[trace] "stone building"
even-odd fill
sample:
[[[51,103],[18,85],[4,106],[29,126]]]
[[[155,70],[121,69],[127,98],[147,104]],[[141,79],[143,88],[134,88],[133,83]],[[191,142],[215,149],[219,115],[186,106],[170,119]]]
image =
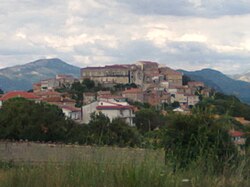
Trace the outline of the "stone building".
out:
[[[181,72],[176,71],[168,67],[160,67],[159,70],[160,74],[163,75],[165,81],[166,80],[168,83],[169,81],[169,86],[182,86],[182,76],[183,76]]]
[[[131,83],[130,74],[130,67],[129,67],[125,65],[110,65],[112,66],[96,67],[90,67],[82,68],[81,71],[81,79],[83,80],[88,78],[96,82],[96,83],[107,84],[124,84]]]

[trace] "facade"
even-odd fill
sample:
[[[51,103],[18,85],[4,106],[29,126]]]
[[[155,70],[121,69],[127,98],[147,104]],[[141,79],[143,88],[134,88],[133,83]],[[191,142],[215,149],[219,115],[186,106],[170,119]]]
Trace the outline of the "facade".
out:
[[[187,94],[186,93],[188,106],[192,106],[196,105],[199,101],[199,96],[190,94],[189,95]]]
[[[188,103],[188,98],[185,94],[181,93],[178,93],[174,94],[171,98],[171,103],[176,102],[178,102],[182,105],[184,105]]]
[[[96,83],[107,84],[124,84],[131,83],[130,76],[130,69],[128,66],[124,65],[111,65],[113,66],[95,67],[90,67],[82,68],[81,71],[81,79],[83,80],[88,78],[96,82]]]
[[[229,132],[229,136],[230,134],[232,141],[235,143],[233,144],[240,145],[244,145],[246,140],[247,139],[243,136],[245,135],[244,133],[239,131],[232,130],[230,131]]]
[[[132,106],[125,102],[118,102],[100,101],[96,101],[92,103],[84,106],[82,108],[83,123],[89,123],[91,114],[94,113],[98,113],[100,112],[107,116],[111,121],[116,118],[120,118],[124,120],[128,125],[133,126],[134,126],[133,119],[135,117]]]
[[[36,83],[33,84],[33,90],[34,92],[49,91],[55,91],[55,89],[60,88],[64,86],[68,87],[76,81],[78,80],[73,77],[74,76],[68,75],[56,75],[56,77],[54,78],[42,80],[40,82]]]
[[[128,89],[122,92],[122,96],[126,98],[131,101],[136,102],[141,102],[143,103],[144,101],[144,97],[142,89],[138,88],[130,88],[132,89]]]
[[[75,121],[79,121],[80,123],[81,119],[81,110],[82,109],[71,106],[67,106],[63,105],[58,107],[61,108],[66,118],[71,119]]]
[[[169,86],[182,86],[182,75],[183,77],[182,73],[179,72],[172,69],[168,67],[162,67],[158,69],[160,70],[159,71],[162,76],[163,74],[164,80],[167,80],[165,81],[169,82]]]
[[[87,92],[83,93],[83,104],[88,104],[94,102],[97,98],[97,94],[92,92]]]
[[[188,86],[192,88],[193,87],[204,87],[204,83],[202,82],[194,81],[190,81],[189,83],[188,81]]]

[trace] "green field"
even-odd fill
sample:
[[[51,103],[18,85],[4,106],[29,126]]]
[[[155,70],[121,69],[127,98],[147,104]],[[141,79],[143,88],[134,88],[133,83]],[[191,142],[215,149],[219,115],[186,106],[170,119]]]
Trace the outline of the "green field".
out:
[[[93,186],[122,187],[128,187],[132,186],[136,187],[159,186],[180,186],[184,187],[195,186],[250,186],[249,171],[247,163],[241,165],[224,171],[223,174],[215,174],[204,172],[204,168],[200,167],[199,163],[195,163],[189,170],[183,171],[180,170],[173,172],[172,168],[164,165],[164,154],[163,150],[155,150],[131,148],[103,147],[51,144],[45,144],[26,142],[21,143],[1,142],[0,145],[0,187],[10,186],[17,187],[38,187],[43,186],[62,187],[60,186],[75,187],[84,186],[89,187]]]

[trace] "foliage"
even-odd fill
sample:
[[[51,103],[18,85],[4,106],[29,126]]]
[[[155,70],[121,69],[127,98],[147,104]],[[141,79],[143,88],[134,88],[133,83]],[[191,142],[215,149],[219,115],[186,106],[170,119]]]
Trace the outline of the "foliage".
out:
[[[248,120],[250,120],[250,106],[241,102],[237,97],[225,95],[221,93],[216,93],[214,97],[215,98],[207,98],[200,102],[196,107],[198,107],[201,109],[206,110],[204,109],[210,108],[212,113],[222,115],[226,114],[235,117],[239,117],[239,116],[243,117]]]
[[[222,127],[226,124],[219,123],[212,117],[204,113],[205,114],[201,114],[195,115],[174,115],[168,118],[168,124],[165,129],[163,143],[165,146],[166,156],[166,160],[173,164],[174,169],[179,168],[187,168],[194,162],[201,160],[203,165],[204,165],[204,169],[208,169],[210,163],[217,170],[223,169],[223,166],[234,160],[237,156],[238,151],[232,142],[227,129]]]
[[[0,94],[4,94],[4,92],[0,87]]]
[[[118,118],[114,119],[111,123],[108,117],[101,113],[97,114],[93,113],[91,116],[91,119],[89,123],[89,136],[88,143],[102,145],[109,145],[128,146],[132,146],[139,145],[140,143],[140,136],[136,129],[127,125],[123,120]]]
[[[140,130],[142,133],[153,130],[162,126],[165,124],[165,120],[163,115],[160,112],[150,108],[144,108],[146,109],[141,109],[141,110],[135,113],[135,123],[139,131]]]
[[[67,133],[68,127],[70,122],[65,119],[64,115],[60,109],[56,106],[43,103],[37,103],[21,98],[15,98],[4,102],[3,106],[0,113],[0,138],[5,139],[13,139],[18,140],[23,139],[45,141],[64,141],[65,133]]]

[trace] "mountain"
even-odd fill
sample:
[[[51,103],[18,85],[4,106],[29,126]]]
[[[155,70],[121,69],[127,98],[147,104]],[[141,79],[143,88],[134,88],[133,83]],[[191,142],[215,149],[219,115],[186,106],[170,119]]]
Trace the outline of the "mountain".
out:
[[[235,80],[218,71],[210,69],[202,69],[204,70],[194,71],[188,71],[180,70],[178,71],[182,72],[193,80],[200,81],[204,82],[209,87],[213,88],[217,91],[222,92],[229,95],[234,95],[241,99],[243,102],[250,103],[250,83],[238,80]]]
[[[7,68],[1,69],[0,70],[0,88],[5,91],[16,90],[28,90],[32,88],[32,84],[41,80],[49,78],[53,78],[58,74],[67,74],[72,75],[75,77],[79,77],[80,73],[80,69],[81,68],[70,65],[63,61],[59,59],[55,58],[51,59],[42,59],[22,65],[15,66]]]
[[[231,76],[233,79],[240,80],[248,82],[250,82],[250,70],[249,72],[245,72],[247,73],[233,75]]]

